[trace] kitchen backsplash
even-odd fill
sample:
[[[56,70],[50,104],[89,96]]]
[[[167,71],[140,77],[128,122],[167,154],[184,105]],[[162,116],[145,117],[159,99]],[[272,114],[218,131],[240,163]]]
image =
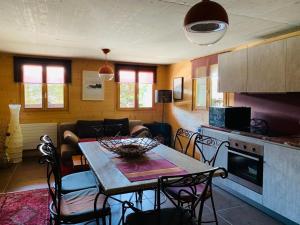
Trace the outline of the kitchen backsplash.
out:
[[[290,134],[300,134],[300,93],[289,93],[285,94],[234,94],[234,106],[246,106],[251,107],[252,113],[252,118],[258,118],[266,120],[268,123],[270,130],[277,133]]]

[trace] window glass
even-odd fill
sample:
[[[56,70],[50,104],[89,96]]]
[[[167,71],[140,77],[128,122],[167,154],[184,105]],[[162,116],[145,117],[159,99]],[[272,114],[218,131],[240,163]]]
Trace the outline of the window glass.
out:
[[[216,64],[210,66],[210,80],[211,78],[210,87],[210,94],[211,92],[210,99],[210,106],[223,106],[224,104],[224,95],[222,92],[218,92],[218,65]]]
[[[64,68],[62,67],[47,66],[46,70],[47,78],[47,104],[48,108],[64,108]]]
[[[23,82],[26,83],[42,83],[42,66],[30,65],[24,65],[23,68]]]
[[[24,92],[24,108],[42,108],[43,106],[42,93],[42,66],[27,65],[23,65],[23,72]]]
[[[120,108],[134,108],[135,106],[135,71],[120,71],[119,74],[120,80],[120,84],[119,88],[120,92]]]
[[[64,67],[47,66],[46,68],[47,78],[47,83],[58,84],[56,83],[63,84],[64,82],[64,75],[65,71]]]
[[[38,84],[26,83],[24,85],[24,108],[43,108],[42,91],[42,84]]]
[[[139,78],[138,76],[139,83],[149,84],[153,84],[153,79],[154,77],[153,72],[139,72],[138,74]]]
[[[120,108],[134,108],[135,104],[135,83],[120,83]]]
[[[153,99],[153,90],[152,86],[153,82],[153,77],[154,77],[152,72],[139,72],[138,75],[139,84],[138,91],[139,108],[148,108],[152,107]]]
[[[47,96],[48,96],[47,100],[48,108],[64,108],[64,84],[47,84]]]
[[[119,75],[120,83],[135,83],[135,71],[131,71],[121,70],[120,72],[119,70]]]
[[[194,82],[196,83],[195,86],[195,108],[206,108],[207,96],[207,78],[205,77],[201,78],[196,78]]]

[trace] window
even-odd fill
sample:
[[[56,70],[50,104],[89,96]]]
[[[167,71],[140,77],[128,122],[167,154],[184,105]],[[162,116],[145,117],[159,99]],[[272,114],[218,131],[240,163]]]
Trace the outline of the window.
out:
[[[149,109],[153,107],[153,86],[155,79],[155,69],[151,69],[137,66],[131,66],[125,65],[127,66],[117,66],[117,81],[119,82],[118,87],[118,109]]]
[[[218,92],[218,64],[215,64],[210,66],[210,102],[210,106],[225,106],[224,99],[224,93]]]
[[[227,94],[218,92],[218,64],[214,64],[209,66],[209,77],[201,77],[194,79],[193,80],[193,109],[195,110],[206,109],[211,106],[226,106]]]
[[[193,79],[193,91],[194,89],[193,96],[193,100],[194,98],[193,105],[193,109],[197,110],[202,109],[206,109],[208,104],[207,99],[207,91],[208,93],[207,84],[207,78],[205,77],[200,77],[202,78]]]
[[[67,78],[66,74],[70,71],[70,67],[66,67],[65,65],[58,63],[54,63],[50,60],[43,60],[39,61],[38,59],[22,58],[24,59],[15,59],[15,80],[22,83],[21,86],[22,106],[26,109],[41,110],[63,110],[67,108],[68,102],[67,89],[68,87],[66,83]]]

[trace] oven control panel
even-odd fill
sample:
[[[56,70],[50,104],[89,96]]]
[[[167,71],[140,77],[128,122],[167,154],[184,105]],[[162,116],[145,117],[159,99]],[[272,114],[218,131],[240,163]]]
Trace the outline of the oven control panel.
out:
[[[262,145],[257,144],[253,143],[246,142],[234,139],[229,138],[230,148],[233,150],[238,150],[248,152],[253,154],[260,155],[262,156],[264,153],[264,146]]]

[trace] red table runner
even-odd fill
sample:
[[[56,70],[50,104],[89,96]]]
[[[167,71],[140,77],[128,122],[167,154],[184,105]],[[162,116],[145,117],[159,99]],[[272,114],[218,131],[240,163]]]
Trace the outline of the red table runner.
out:
[[[155,153],[148,153],[143,157],[135,159],[126,159],[118,157],[111,158],[115,163],[117,167],[128,179],[128,180],[132,182],[152,179],[156,179],[161,176],[178,175],[187,174],[187,171],[179,167],[165,159],[159,155]]]

